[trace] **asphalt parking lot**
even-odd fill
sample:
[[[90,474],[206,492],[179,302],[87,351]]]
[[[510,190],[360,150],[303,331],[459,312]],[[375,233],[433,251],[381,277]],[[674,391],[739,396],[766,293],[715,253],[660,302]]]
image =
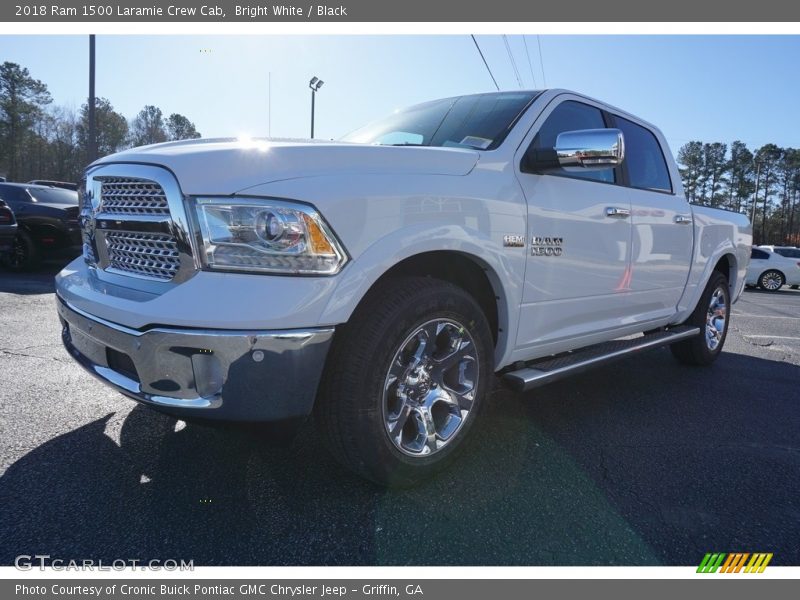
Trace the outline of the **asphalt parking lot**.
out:
[[[192,559],[196,565],[346,564],[571,565],[692,565],[710,551],[774,552],[773,564],[800,565],[800,291],[785,289],[777,294],[747,291],[735,308],[725,353],[709,370],[678,366],[667,350],[656,350],[523,395],[499,389],[469,451],[443,476],[411,491],[386,491],[359,480],[331,461],[307,427],[287,447],[274,444],[264,432],[186,424],[148,410],[107,389],[76,366],[61,347],[52,286],[55,267],[29,276],[0,272],[0,564],[12,564],[18,554],[47,554],[60,559]]]

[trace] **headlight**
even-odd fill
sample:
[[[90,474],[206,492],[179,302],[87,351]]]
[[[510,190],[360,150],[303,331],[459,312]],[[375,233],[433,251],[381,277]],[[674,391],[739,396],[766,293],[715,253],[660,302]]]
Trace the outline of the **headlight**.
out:
[[[338,273],[347,260],[344,250],[317,212],[308,206],[279,200],[247,198],[200,198],[195,200],[195,208],[203,245],[203,259],[206,266],[213,269],[312,275],[330,275]]]

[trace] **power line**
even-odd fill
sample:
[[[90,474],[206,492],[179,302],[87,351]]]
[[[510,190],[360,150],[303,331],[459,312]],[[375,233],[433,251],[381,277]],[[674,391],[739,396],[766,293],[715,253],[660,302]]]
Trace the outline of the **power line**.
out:
[[[531,59],[530,57],[526,39],[526,37],[523,33],[523,40],[525,48],[528,63],[533,83],[533,87],[535,88],[537,87],[535,78],[532,67]]]
[[[471,37],[474,43],[476,48],[478,51],[489,74],[492,79],[497,90],[499,91],[499,87],[495,78],[486,60],[482,51],[479,46],[475,36],[471,34]]]
[[[503,38],[507,51],[511,64],[520,88],[523,88],[523,86],[519,71],[512,53],[510,47],[507,37],[504,33]]]
[[[543,85],[545,88],[547,87],[542,54],[541,48],[541,44],[540,35],[537,34],[537,41],[541,68],[543,80]]]

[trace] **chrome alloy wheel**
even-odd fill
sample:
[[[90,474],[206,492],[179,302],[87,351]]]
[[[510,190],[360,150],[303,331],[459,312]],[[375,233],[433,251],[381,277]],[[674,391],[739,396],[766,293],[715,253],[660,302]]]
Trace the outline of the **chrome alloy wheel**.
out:
[[[440,450],[454,439],[466,420],[474,401],[478,383],[479,365],[474,341],[465,327],[450,319],[435,319],[420,325],[408,336],[394,355],[385,380],[382,403],[386,431],[395,447],[405,454],[413,456],[428,456]]]
[[[706,342],[708,349],[712,351],[716,350],[722,340],[725,331],[728,307],[726,301],[725,290],[720,286],[715,289],[711,296],[707,313],[705,333]]]
[[[782,287],[783,283],[782,276],[776,271],[769,271],[762,275],[760,283],[763,288],[769,291],[775,291]]]

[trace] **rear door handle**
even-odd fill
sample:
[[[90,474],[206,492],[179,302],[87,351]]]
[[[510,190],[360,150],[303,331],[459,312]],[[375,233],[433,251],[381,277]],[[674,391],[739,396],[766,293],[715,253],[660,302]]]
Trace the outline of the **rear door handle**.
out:
[[[631,213],[630,209],[617,207],[606,207],[606,216],[612,218],[628,218]]]
[[[680,215],[680,214],[675,216],[673,220],[677,224],[688,224],[692,223],[692,217],[687,215]]]

